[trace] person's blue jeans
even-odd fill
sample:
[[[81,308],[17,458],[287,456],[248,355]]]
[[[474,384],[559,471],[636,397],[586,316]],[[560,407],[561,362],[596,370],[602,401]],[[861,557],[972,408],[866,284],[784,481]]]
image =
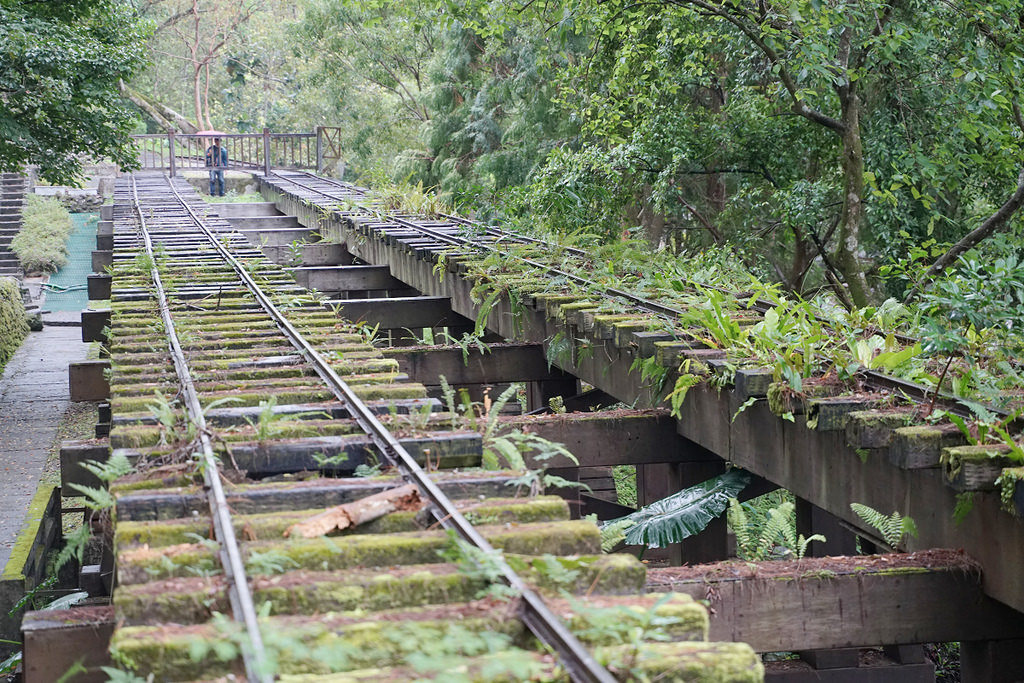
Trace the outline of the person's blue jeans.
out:
[[[224,196],[224,174],[223,170],[212,170],[209,172],[210,186],[210,195],[213,196],[219,195],[220,196]]]

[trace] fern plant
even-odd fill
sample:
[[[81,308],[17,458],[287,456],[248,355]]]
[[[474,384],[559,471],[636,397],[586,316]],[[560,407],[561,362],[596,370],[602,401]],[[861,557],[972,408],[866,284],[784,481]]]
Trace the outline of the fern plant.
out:
[[[750,475],[742,470],[734,469],[709,480],[671,495],[624,517],[602,523],[602,529],[616,525],[622,527],[623,522],[630,523],[624,534],[625,541],[632,545],[644,545],[655,548],[678,542],[701,531],[727,508],[729,502],[750,482]]]
[[[912,518],[901,516],[898,511],[894,511],[891,515],[887,516],[871,507],[866,505],[854,502],[850,504],[851,509],[866,523],[878,531],[887,545],[896,550],[902,547],[904,539],[908,535],[916,538],[918,534],[915,522]]]
[[[826,542],[826,538],[820,534],[813,534],[809,538],[797,532],[794,502],[788,500],[768,510],[761,524],[757,524],[749,517],[744,505],[734,498],[729,503],[729,522],[735,534],[738,555],[743,559],[753,561],[761,561],[790,555],[799,560],[803,559],[809,546],[812,541]]]

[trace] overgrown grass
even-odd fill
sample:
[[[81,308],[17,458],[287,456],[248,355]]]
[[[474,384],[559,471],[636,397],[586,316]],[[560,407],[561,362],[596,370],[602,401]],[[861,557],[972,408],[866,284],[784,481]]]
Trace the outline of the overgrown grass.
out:
[[[29,327],[26,319],[24,307],[17,282],[14,278],[6,277],[0,277],[0,373],[13,355],[29,332]]]
[[[67,255],[66,242],[72,230],[70,214],[58,200],[28,194],[23,217],[23,226],[12,242],[11,248],[17,254],[26,273],[55,272],[66,263]]]

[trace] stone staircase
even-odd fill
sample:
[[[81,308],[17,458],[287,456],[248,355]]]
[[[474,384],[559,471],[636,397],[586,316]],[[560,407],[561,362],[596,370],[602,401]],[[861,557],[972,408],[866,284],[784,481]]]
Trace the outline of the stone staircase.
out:
[[[0,276],[10,276],[21,278],[23,274],[18,258],[10,248],[11,241],[21,228],[24,199],[29,182],[27,178],[18,173],[2,173],[0,177]]]

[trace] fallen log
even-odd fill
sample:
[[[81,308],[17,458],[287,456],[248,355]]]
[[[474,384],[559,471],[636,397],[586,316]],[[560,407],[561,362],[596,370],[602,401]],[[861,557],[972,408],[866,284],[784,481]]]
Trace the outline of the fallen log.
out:
[[[292,525],[284,533],[285,537],[296,536],[306,538],[313,538],[325,535],[336,530],[342,530],[374,520],[397,510],[420,510],[424,504],[417,489],[412,483],[372,495],[353,502],[338,505],[312,517]]]

